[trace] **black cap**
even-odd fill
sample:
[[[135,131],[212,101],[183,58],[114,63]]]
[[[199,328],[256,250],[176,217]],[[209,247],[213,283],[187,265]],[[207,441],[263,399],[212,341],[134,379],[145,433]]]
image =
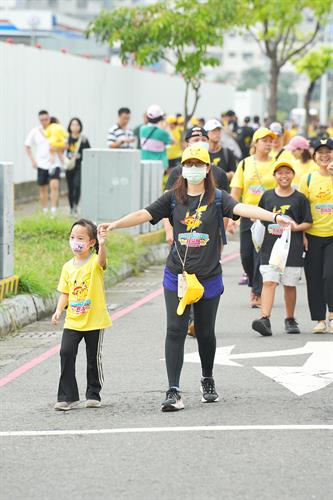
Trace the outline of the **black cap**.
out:
[[[208,138],[208,134],[206,130],[203,128],[198,126],[194,126],[186,131],[185,139],[187,142],[190,138],[199,136],[203,136],[207,138]]]
[[[313,140],[312,147],[314,148],[314,152],[316,152],[319,148],[324,147],[326,147],[330,149],[331,150],[333,150],[333,140],[330,138],[321,138],[323,139],[318,139],[314,141]]]

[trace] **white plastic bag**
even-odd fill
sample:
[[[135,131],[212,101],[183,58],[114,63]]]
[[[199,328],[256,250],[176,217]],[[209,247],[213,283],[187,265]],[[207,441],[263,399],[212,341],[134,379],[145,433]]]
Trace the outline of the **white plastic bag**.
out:
[[[283,230],[282,236],[278,238],[274,244],[269,261],[269,264],[274,266],[278,268],[281,273],[283,273],[285,269],[288,257],[290,247],[291,233],[290,227]]]
[[[252,239],[253,244],[256,251],[257,253],[260,250],[264,239],[265,233],[265,227],[261,222],[260,220],[256,220],[252,225],[251,227]]]

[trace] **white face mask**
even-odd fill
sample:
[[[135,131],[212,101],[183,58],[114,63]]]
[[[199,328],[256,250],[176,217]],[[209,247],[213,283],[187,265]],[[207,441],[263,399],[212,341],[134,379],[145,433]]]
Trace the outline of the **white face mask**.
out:
[[[209,144],[208,142],[201,141],[197,142],[196,142],[190,145],[193,147],[199,147],[204,149],[208,151],[209,149]]]
[[[182,174],[183,178],[187,180],[189,184],[195,184],[193,185],[199,184],[206,178],[207,172],[207,168],[206,166],[200,167],[193,166],[191,167],[183,166],[182,170]]]

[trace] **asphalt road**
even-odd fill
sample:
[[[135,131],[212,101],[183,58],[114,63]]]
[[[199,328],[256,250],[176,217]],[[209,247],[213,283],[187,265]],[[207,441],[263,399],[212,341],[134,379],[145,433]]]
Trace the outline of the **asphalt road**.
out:
[[[85,409],[83,405],[69,413],[54,412],[59,369],[57,349],[61,336],[60,328],[55,329],[48,320],[33,324],[0,343],[0,439],[1,445],[0,500],[65,499],[162,499],[286,500],[331,499],[333,494],[333,411],[331,378],[333,381],[333,335],[313,336],[306,303],[304,282],[300,285],[297,314],[303,334],[293,336],[284,334],[282,292],[278,290],[273,319],[274,337],[263,338],[251,330],[251,321],[259,313],[248,307],[248,289],[237,284],[242,269],[237,257],[224,265],[226,291],[222,298],[217,323],[218,352],[214,378],[222,401],[211,405],[200,404],[200,366],[196,361],[196,339],[188,338],[186,344],[187,361],[184,365],[182,380],[185,411],[165,415],[158,409],[167,387],[164,358],[165,319],[163,297],[158,291],[161,286],[162,268],[153,267],[142,275],[119,284],[112,290],[109,300],[113,305],[114,326],[105,333],[103,357],[105,384],[102,392],[103,406],[99,409]],[[82,344],[76,366],[82,402],[85,388],[85,352]],[[224,257],[232,256],[237,250],[237,243],[231,242]],[[141,306],[136,301],[148,296]]]

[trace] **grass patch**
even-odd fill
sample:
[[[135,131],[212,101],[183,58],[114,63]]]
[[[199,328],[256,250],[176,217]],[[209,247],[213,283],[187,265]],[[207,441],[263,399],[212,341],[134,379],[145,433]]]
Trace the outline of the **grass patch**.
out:
[[[15,273],[20,277],[19,288],[19,293],[33,293],[43,296],[47,296],[54,292],[57,286],[63,264],[73,256],[69,246],[69,231],[73,222],[70,218],[56,218],[52,219],[46,216],[41,215],[20,219],[15,225],[15,243],[14,247]],[[135,266],[139,257],[145,253],[145,246],[126,233],[114,232],[109,234],[107,245],[108,251],[108,273],[116,274],[124,263]]]

